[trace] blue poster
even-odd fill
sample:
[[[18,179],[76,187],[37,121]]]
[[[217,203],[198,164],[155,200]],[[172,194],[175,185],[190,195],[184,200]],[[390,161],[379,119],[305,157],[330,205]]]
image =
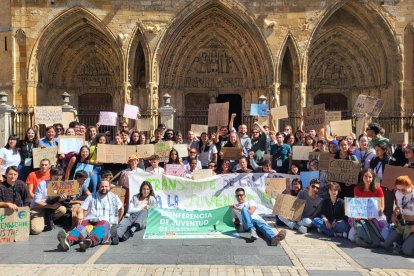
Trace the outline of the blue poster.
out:
[[[266,104],[251,104],[251,107],[250,116],[254,116],[267,117],[268,115],[268,105]]]
[[[90,164],[80,163],[78,163],[76,167],[75,172],[73,176],[73,180],[74,179],[74,175],[76,175],[76,172],[82,170],[86,171],[87,175],[88,173],[88,177],[85,181],[83,185],[84,186],[89,187],[90,180],[91,178],[92,173],[93,175],[93,170],[94,166]]]
[[[347,216],[351,218],[368,219],[374,218],[378,218],[379,216],[379,209],[381,198],[345,198],[345,203],[346,209],[345,211]]]
[[[303,189],[307,188],[309,185],[311,181],[311,180],[315,179],[319,179],[319,171],[302,171],[300,174],[301,182],[302,180]]]

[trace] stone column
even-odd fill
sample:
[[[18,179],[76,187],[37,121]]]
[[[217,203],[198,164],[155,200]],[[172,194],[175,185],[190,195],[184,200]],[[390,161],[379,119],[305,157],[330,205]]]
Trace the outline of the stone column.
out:
[[[62,100],[62,113],[63,121],[67,122],[76,120],[77,115],[77,111],[74,107],[69,104],[70,100],[70,94],[65,91],[61,94]]]
[[[1,145],[5,145],[7,142],[8,138],[11,134],[12,130],[12,120],[11,115],[14,110],[12,106],[6,104],[8,95],[5,91],[1,91],[3,92],[0,92],[0,141]]]
[[[170,105],[171,97],[168,93],[167,93],[163,95],[164,104],[160,109],[159,107],[158,111],[160,118],[160,123],[161,123],[165,124],[167,128],[175,129],[174,128],[174,114],[176,110]]]
[[[280,105],[280,83],[273,83],[269,88],[271,94],[274,100],[274,107],[279,107]],[[271,108],[271,106],[268,107]]]

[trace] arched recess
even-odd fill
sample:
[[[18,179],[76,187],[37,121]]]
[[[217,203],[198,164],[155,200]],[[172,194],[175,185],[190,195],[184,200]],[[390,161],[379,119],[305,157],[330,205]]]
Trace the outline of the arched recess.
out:
[[[405,28],[404,35],[404,94],[406,105],[406,111],[410,113],[414,112],[414,27],[411,23]]]
[[[190,93],[208,93],[211,102],[215,101],[219,94],[238,94],[242,96],[244,114],[249,110],[251,102],[257,102],[259,94],[267,94],[270,86],[274,81],[274,72],[272,58],[265,40],[252,18],[233,1],[210,1],[190,11],[186,9],[178,15],[164,36],[158,48],[156,59],[159,63],[159,90],[160,96],[167,91],[172,97],[173,104],[178,107],[183,106],[185,101],[185,94]],[[184,108],[177,112],[184,115]],[[207,108],[198,105],[196,108]]]
[[[100,112],[97,107],[106,104],[98,102],[105,98],[98,95],[109,94],[114,100],[114,109],[119,109],[123,101],[123,56],[114,36],[101,21],[85,9],[80,7],[76,7],[68,10],[56,17],[44,30],[36,43],[31,56],[28,80],[33,83],[34,102],[38,105],[47,105],[60,104],[60,94],[65,91],[69,92],[73,98],[75,107],[93,113]],[[90,102],[88,106],[78,106],[78,99],[82,94],[96,94],[95,102]]]
[[[399,88],[399,81],[401,77],[401,54],[393,31],[378,7],[370,3],[354,1],[343,1],[343,3],[333,3],[333,8],[320,23],[312,35],[307,53],[307,104],[312,104],[314,97],[319,94],[340,93],[346,96],[348,109],[352,107],[359,94],[364,94],[383,98],[387,104],[385,109],[392,110],[401,105],[396,96],[401,92]]]

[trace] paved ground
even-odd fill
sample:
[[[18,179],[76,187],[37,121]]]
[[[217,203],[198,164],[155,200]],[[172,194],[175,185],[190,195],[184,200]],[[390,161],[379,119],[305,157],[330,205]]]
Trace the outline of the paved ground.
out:
[[[251,243],[247,239],[247,235],[238,239],[158,240],[142,240],[141,235],[136,235],[127,242],[116,246],[105,245],[91,249],[84,253],[77,251],[77,246],[72,247],[69,252],[61,252],[57,250],[56,230],[37,236],[31,236],[28,242],[0,245],[0,267],[1,275],[27,275],[31,274],[46,275],[106,275],[414,275],[414,259],[389,254],[381,249],[368,249],[355,247],[352,243],[346,240],[337,238],[331,240],[317,233],[309,233],[305,235],[301,235],[289,230],[287,238],[279,247],[270,247],[261,239]]]

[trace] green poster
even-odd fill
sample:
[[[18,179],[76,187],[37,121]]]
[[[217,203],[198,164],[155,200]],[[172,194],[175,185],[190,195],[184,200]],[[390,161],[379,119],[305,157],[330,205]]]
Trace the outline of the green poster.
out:
[[[197,238],[228,238],[237,237],[236,231],[234,226],[232,209],[227,206],[215,209],[202,211],[190,211],[174,209],[152,208],[149,211],[147,224],[144,239],[164,239]]]

